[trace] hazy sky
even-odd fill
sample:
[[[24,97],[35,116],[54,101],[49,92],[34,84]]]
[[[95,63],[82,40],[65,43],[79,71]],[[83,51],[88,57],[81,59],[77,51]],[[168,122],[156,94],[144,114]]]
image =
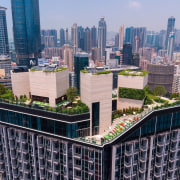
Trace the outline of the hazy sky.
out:
[[[98,21],[100,17],[104,16],[107,24],[108,31],[113,31],[117,32],[121,24],[125,24],[125,27],[129,26],[133,26],[137,27],[140,26],[144,26],[151,30],[159,31],[161,29],[166,29],[167,25],[167,21],[168,17],[173,16],[176,18],[176,28],[180,28],[180,0],[40,0],[40,11],[41,29],[47,29],[54,28],[58,30],[61,28],[71,27],[74,22],[85,27],[88,26],[98,25]],[[0,0],[0,6],[4,6],[8,8],[7,13],[7,20],[9,33],[9,37],[12,38],[12,26],[11,7],[10,0]]]

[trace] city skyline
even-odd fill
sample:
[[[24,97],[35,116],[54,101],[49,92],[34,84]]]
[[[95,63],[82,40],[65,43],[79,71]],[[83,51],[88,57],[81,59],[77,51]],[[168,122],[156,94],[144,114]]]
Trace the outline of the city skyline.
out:
[[[56,0],[53,1],[53,7],[51,2],[47,0],[40,0],[40,9],[41,25],[41,29],[53,29],[70,28],[75,22],[79,25],[91,27],[94,25],[97,27],[99,18],[104,16],[107,23],[107,28],[108,32],[112,31],[117,33],[120,25],[120,24],[124,24],[125,28],[130,26],[139,27],[145,26],[149,30],[159,31],[167,28],[167,20],[170,16],[174,16],[177,19],[175,28],[177,29],[180,28],[180,21],[177,20],[180,19],[180,15],[178,13],[178,3],[180,6],[180,2],[177,0],[174,3],[161,0],[157,2],[158,1],[153,0],[149,2],[144,2],[141,0],[137,0],[121,1],[115,0],[113,3],[108,1],[103,2],[103,7],[102,4],[102,0],[98,1],[99,2],[94,1],[84,2],[79,3],[69,0],[68,2],[64,1],[59,2]],[[2,0],[1,5],[7,8],[7,21],[9,36],[10,39],[12,39],[12,23],[11,6],[11,2],[6,0]],[[163,5],[163,10],[162,8],[160,13],[159,9],[160,5]],[[68,8],[63,8],[59,11],[60,5]],[[46,12],[48,7],[48,13]],[[153,11],[149,11],[150,8]],[[71,4],[71,6],[68,5]]]

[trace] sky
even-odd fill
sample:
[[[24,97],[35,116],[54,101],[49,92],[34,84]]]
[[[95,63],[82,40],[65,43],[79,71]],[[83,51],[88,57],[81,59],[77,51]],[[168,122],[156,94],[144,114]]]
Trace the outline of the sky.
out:
[[[98,22],[100,17],[104,17],[106,21],[107,25],[107,30],[110,31],[118,32],[121,24],[123,24],[127,27],[131,26],[138,27],[142,26],[147,28],[149,30],[159,31],[159,30],[167,28],[167,21],[170,16],[174,16],[176,19],[175,27],[180,30],[180,14],[179,10],[180,4],[180,0],[39,0],[40,6],[40,15],[41,29],[55,29],[59,30],[61,28],[70,28],[75,22],[79,25],[91,27],[94,25],[98,27]],[[12,23],[11,4],[11,0],[0,0],[0,6],[3,6],[7,8],[7,20],[9,36],[10,40],[12,37]]]

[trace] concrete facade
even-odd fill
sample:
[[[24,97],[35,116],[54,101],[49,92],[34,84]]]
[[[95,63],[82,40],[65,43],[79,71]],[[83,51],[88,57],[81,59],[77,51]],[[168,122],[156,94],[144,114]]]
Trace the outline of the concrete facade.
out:
[[[110,125],[111,127],[112,113],[112,85],[113,75],[112,73],[108,74],[92,75],[94,74],[88,73],[82,73],[81,71],[81,101],[87,104],[90,110],[91,125],[90,123],[91,132],[90,135],[92,132],[92,103],[100,102],[99,122],[99,134],[103,133]]]
[[[22,95],[27,95],[25,96],[29,97],[30,88],[29,73],[29,72],[13,73],[11,70],[12,89],[12,90],[15,96],[20,97]]]
[[[148,80],[148,74],[145,76],[139,76],[123,75],[118,75],[118,87],[131,88],[140,89],[144,89],[147,84]]]
[[[118,98],[117,105],[117,109],[120,109],[132,107],[141,108],[143,106],[144,100],[138,100],[132,99],[122,98]]]
[[[49,103],[52,107],[56,105],[55,100],[56,99],[64,95],[65,95],[66,91],[69,87],[69,71],[67,70],[62,70],[64,71],[54,72],[32,71],[19,73],[12,73],[12,83],[13,93],[17,96],[23,95],[26,94],[29,98],[29,93],[31,93],[31,95],[44,97],[48,97],[49,99]]]

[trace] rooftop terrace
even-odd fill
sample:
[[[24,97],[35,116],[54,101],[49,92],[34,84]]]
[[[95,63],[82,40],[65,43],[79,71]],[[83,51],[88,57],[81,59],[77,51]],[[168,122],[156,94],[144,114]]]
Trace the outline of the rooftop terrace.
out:
[[[121,72],[117,75],[133,76],[146,76],[148,73],[148,71],[141,71],[139,70],[137,71],[125,70]]]

